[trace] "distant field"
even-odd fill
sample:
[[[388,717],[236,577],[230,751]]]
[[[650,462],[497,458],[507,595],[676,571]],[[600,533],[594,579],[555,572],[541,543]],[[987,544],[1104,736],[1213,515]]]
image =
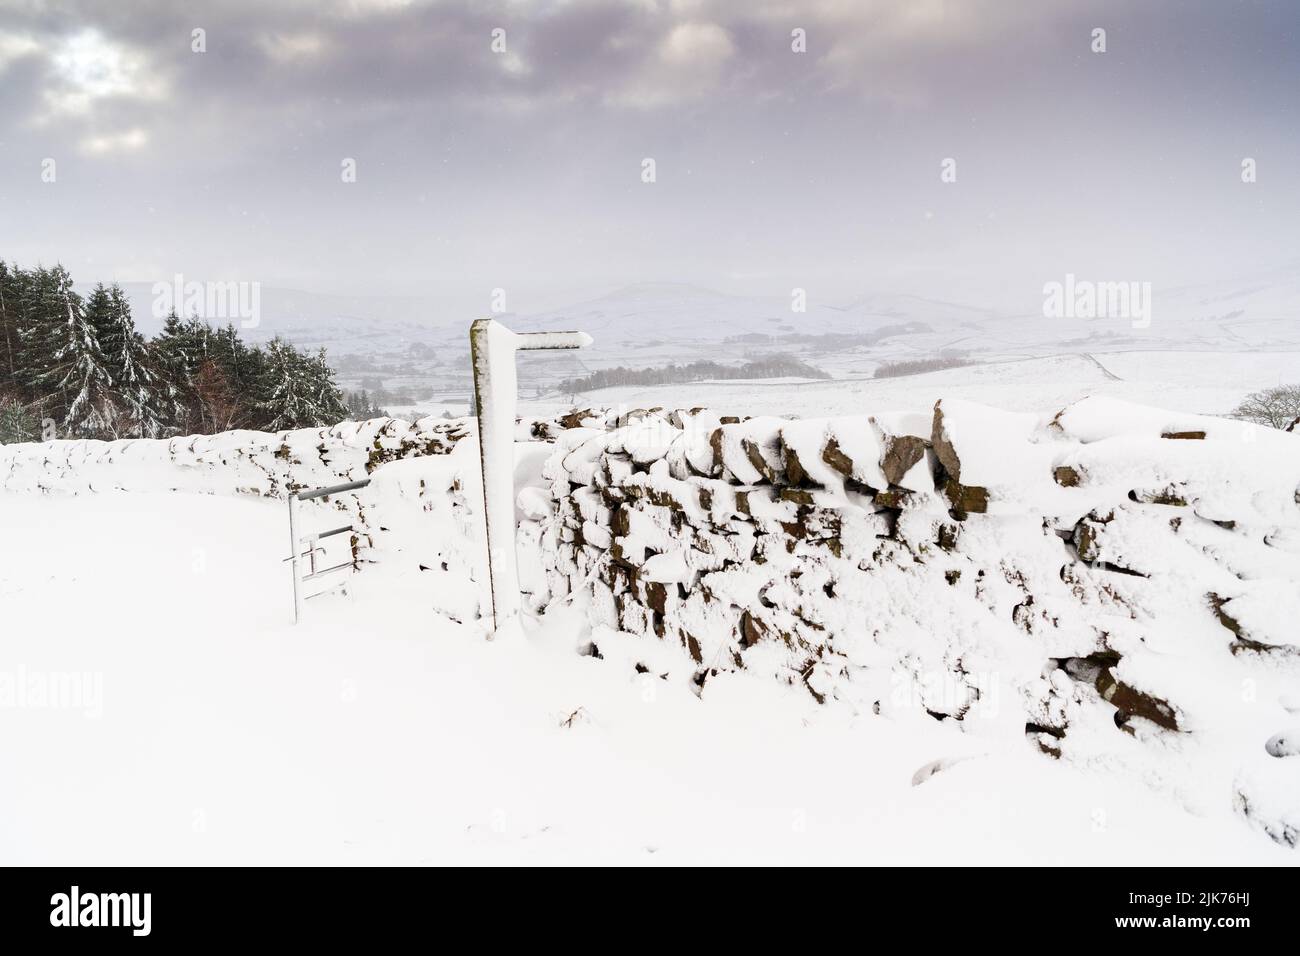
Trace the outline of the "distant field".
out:
[[[878,380],[867,378],[812,382],[708,382],[635,388],[606,388],[585,396],[593,404],[636,407],[705,405],[750,413],[805,416],[854,413],[888,409],[927,409],[940,397],[959,397],[1012,410],[1034,410],[1070,402],[1095,393],[1176,410],[1219,415],[1232,410],[1246,393],[1285,381],[1300,381],[1300,352],[1144,352],[1099,354],[1093,359],[1081,354],[981,364],[918,375]],[[549,412],[568,406],[568,402],[524,401],[526,408]]]

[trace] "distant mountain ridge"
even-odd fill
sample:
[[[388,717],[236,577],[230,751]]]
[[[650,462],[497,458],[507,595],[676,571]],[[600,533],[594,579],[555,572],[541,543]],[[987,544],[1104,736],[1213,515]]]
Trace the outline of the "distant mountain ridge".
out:
[[[725,361],[744,337],[765,336],[777,344],[786,337],[874,335],[902,328],[910,330],[894,339],[899,355],[957,351],[1012,357],[1066,350],[1240,350],[1300,347],[1300,270],[1282,270],[1256,277],[1153,291],[1152,322],[1144,329],[1125,319],[1055,319],[905,294],[871,293],[843,302],[823,302],[810,297],[802,311],[795,311],[791,297],[733,295],[690,284],[644,283],[627,286],[561,308],[535,313],[505,313],[497,319],[519,331],[576,327],[592,334],[596,344],[583,354],[597,365],[643,355],[647,363],[705,358]],[[404,353],[419,342],[449,357],[466,350],[465,330],[474,315],[462,315],[443,300],[418,296],[343,296],[264,286],[260,291],[260,321],[242,333],[254,342],[280,335],[305,348],[325,347],[332,356]],[[124,283],[140,329],[150,335],[162,324],[153,314],[153,284]]]

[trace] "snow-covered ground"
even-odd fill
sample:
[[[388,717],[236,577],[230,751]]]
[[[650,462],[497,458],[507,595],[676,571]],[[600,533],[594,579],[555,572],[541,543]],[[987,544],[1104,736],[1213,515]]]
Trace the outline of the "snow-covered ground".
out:
[[[686,389],[692,402],[716,409],[738,409],[744,413],[807,417],[856,413],[865,408],[928,410],[937,395],[970,400],[1009,410],[1024,411],[1063,406],[1089,395],[1102,395],[1178,411],[1218,415],[1229,413],[1251,391],[1300,380],[1300,351],[1225,352],[1136,351],[1117,353],[1073,353],[989,363],[894,378],[857,377],[792,384],[787,381],[733,381],[599,389],[582,397],[595,405],[638,407],[677,407]],[[521,407],[542,415],[568,408],[568,398],[558,402],[522,401]]]
[[[181,493],[105,493],[79,496],[0,495],[0,692],[0,860],[4,863],[71,864],[216,863],[756,863],[1291,864],[1298,859],[1228,813],[1202,818],[1131,778],[1046,758],[1031,746],[964,735],[951,721],[860,716],[815,704],[806,692],[743,674],[720,674],[701,699],[686,686],[635,673],[610,652],[603,661],[573,653],[586,623],[557,609],[489,642],[477,624],[459,624],[433,612],[415,580],[379,566],[358,577],[352,594],[311,601],[304,624],[291,627],[284,504]],[[79,689],[62,707],[40,706],[39,691]]]

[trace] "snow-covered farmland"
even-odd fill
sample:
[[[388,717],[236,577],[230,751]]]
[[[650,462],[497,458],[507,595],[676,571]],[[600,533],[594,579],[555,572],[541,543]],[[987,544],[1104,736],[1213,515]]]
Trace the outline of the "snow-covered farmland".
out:
[[[487,642],[481,628],[438,616],[405,579],[372,577],[356,595],[314,601],[302,626],[290,627],[283,504],[164,492],[71,497],[0,495],[0,572],[5,670],[40,679],[59,674],[100,674],[103,694],[88,707],[0,707],[0,858],[6,863],[561,863],[853,862],[896,863],[1295,863],[1295,855],[1249,832],[1231,815],[1196,816],[1132,778],[1046,759],[1027,746],[993,746],[929,719],[885,720],[819,707],[805,693],[739,674],[717,679],[706,697],[572,651],[580,622],[562,615]]]
[[[1009,410],[1028,411],[1067,404],[1089,395],[1103,395],[1148,405],[1214,415],[1227,414],[1250,392],[1300,379],[1300,352],[1196,352],[1136,351],[1111,353],[1073,353],[1000,361],[896,378],[877,379],[860,375],[821,381],[735,381],[696,383],[689,387],[692,401],[717,409],[735,409],[745,413],[807,416],[849,414],[868,408],[929,408],[937,395],[969,399]],[[680,405],[683,385],[603,388],[583,397],[594,404],[631,408]],[[523,402],[523,408],[552,412],[568,406],[565,402]]]

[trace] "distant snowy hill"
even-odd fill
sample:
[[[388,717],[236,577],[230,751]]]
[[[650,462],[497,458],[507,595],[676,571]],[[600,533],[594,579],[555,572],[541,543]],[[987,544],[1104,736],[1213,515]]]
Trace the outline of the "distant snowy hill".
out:
[[[1286,269],[1260,276],[1153,291],[1149,322],[1127,318],[1048,318],[1038,306],[1021,314],[909,295],[869,294],[847,301],[822,301],[811,295],[802,312],[793,310],[791,297],[730,295],[690,284],[640,283],[550,311],[500,314],[497,319],[514,330],[579,329],[591,334],[595,343],[580,353],[529,355],[520,365],[521,390],[531,398],[568,395],[564,382],[619,365],[641,370],[702,360],[735,364],[780,354],[790,355],[840,380],[871,378],[882,364],[956,356],[971,364],[952,375],[965,381],[984,365],[1063,356],[1201,353],[1208,361],[1195,364],[1209,376],[1194,384],[1219,386],[1224,392],[1194,406],[1203,410],[1227,410],[1250,388],[1300,379],[1300,367],[1280,354],[1300,355],[1300,269]],[[469,393],[467,328],[473,314],[434,297],[334,296],[264,286],[260,291],[260,322],[242,333],[255,343],[279,334],[302,347],[326,349],[345,389],[368,388],[390,407],[412,410],[465,403]],[[152,285],[134,282],[125,286],[141,329],[150,334],[158,329]],[[1062,383],[1063,388],[1085,387],[1095,371],[1086,357],[1079,367],[1087,374]],[[1165,381],[1140,369],[1135,377],[1147,381]],[[836,389],[835,381],[817,388]]]
[[[896,329],[917,350],[957,349],[1005,354],[1020,350],[1035,354],[1081,349],[1111,351],[1144,348],[1229,350],[1300,346],[1300,271],[1291,270],[1255,278],[1155,290],[1151,327],[1137,329],[1129,319],[1048,319],[1040,313],[1013,314],[995,309],[900,294],[871,294],[846,302],[819,301],[811,294],[804,311],[793,311],[790,298],[730,295],[691,285],[664,283],[635,284],[562,308],[536,313],[507,313],[497,318],[519,332],[576,326],[592,334],[598,348],[652,350],[678,344],[690,348],[694,357],[726,358],[726,350],[700,355],[699,345],[765,337],[777,345],[793,336],[870,336]],[[467,323],[479,315],[463,314],[432,296],[339,296],[266,286],[260,289],[260,322],[244,334],[255,340],[281,335],[302,346],[323,346],[336,353],[389,352],[414,342],[463,348]],[[140,330],[152,335],[162,323],[154,314],[152,284],[125,283]]]
[[[793,311],[791,298],[732,296],[693,286],[669,284],[648,284],[626,287],[599,298],[554,311],[534,315],[508,316],[502,320],[517,331],[532,331],[570,324],[612,344],[650,345],[671,340],[716,341],[748,335],[834,334],[846,335],[870,333],[887,326],[919,324],[932,328],[957,328],[968,322],[985,323],[998,318],[993,312],[908,296],[872,296],[842,305],[807,301],[805,311]]]
[[[874,293],[845,303],[808,301],[805,312],[793,312],[790,298],[734,296],[688,285],[654,284],[630,286],[595,299],[540,314],[502,316],[504,322],[520,332],[576,325],[609,345],[644,345],[668,340],[719,341],[754,334],[773,336],[867,334],[894,326],[923,326],[930,339],[926,344],[994,351],[1025,346],[1062,352],[1061,345],[1074,343],[1119,350],[1131,347],[1250,348],[1300,344],[1300,274],[1287,272],[1257,279],[1154,290],[1150,327],[1140,329],[1128,318],[1047,318],[1039,311],[1023,314],[908,295]]]

